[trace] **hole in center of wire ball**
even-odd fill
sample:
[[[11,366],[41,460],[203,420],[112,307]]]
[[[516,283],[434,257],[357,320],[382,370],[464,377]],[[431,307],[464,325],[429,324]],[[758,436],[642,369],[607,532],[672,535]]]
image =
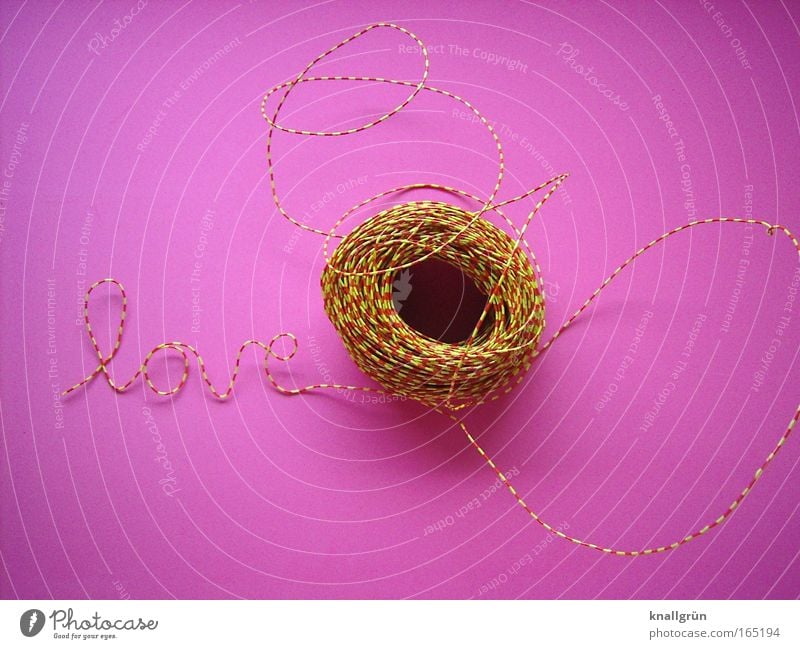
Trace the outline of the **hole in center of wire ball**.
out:
[[[487,296],[482,293],[471,278],[456,267],[442,260],[430,258],[397,272],[393,281],[392,301],[395,309],[403,321],[418,332],[426,336],[447,343],[456,344],[466,341],[474,329],[487,302]],[[491,326],[493,320],[491,310],[481,327],[481,334]]]

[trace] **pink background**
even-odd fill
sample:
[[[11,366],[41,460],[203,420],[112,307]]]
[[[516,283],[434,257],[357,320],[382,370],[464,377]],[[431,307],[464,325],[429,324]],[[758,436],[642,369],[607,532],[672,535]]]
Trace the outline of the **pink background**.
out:
[[[176,398],[158,398],[140,385],[120,396],[98,381],[59,404],[52,395],[82,377],[95,364],[79,318],[81,294],[93,280],[112,275],[125,283],[131,298],[127,334],[112,371],[126,379],[148,349],[165,339],[197,344],[217,384],[225,384],[235,350],[243,340],[292,330],[301,342],[296,359],[275,371],[282,381],[369,384],[346,355],[321,307],[321,238],[297,230],[275,214],[265,174],[265,125],[257,110],[261,95],[331,45],[370,22],[391,20],[410,28],[431,46],[431,84],[465,95],[498,125],[510,170],[501,197],[510,197],[563,170],[572,173],[563,192],[547,204],[529,234],[548,285],[548,334],[629,254],[665,230],[697,217],[744,214],[750,184],[754,215],[800,230],[798,89],[800,85],[799,10],[781,3],[699,2],[494,3],[420,2],[148,2],[112,40],[112,31],[136,3],[125,2],[2,2],[2,241],[2,444],[0,448],[0,594],[7,598],[597,598],[796,598],[800,593],[800,447],[793,437],[736,514],[723,527],[675,552],[632,560],[608,556],[548,537],[503,491],[493,492],[494,475],[445,419],[407,401],[365,405],[327,392],[287,398],[269,388],[255,354],[247,353],[233,402],[209,399],[194,367],[187,389]],[[780,435],[798,403],[800,306],[790,289],[800,269],[789,240],[736,226],[694,228],[641,260],[542,358],[511,397],[468,415],[468,424],[533,508],[571,535],[628,549],[671,542],[717,517],[736,496]],[[327,227],[349,206],[392,185],[425,179],[488,194],[496,169],[491,140],[443,97],[421,95],[406,112],[363,135],[329,139],[277,138],[278,182],[290,212]],[[372,87],[324,100],[350,86],[307,85],[287,107],[286,124],[319,129],[383,112],[396,103],[398,88]],[[340,53],[319,72],[417,79],[422,62],[398,33],[379,30]],[[642,422],[681,359],[688,361],[650,428]],[[754,378],[783,318],[787,324],[760,388]],[[644,313],[647,328],[628,368],[616,376]],[[621,98],[615,106],[586,79],[587,68]],[[98,293],[94,319],[106,343],[106,296]],[[698,315],[706,316],[688,359],[680,356]],[[659,94],[678,134],[672,140],[653,100]],[[164,362],[153,364],[156,381],[168,381]],[[522,204],[508,211],[518,223],[526,214]],[[750,263],[736,283],[744,248]],[[738,295],[727,332],[723,317]]]

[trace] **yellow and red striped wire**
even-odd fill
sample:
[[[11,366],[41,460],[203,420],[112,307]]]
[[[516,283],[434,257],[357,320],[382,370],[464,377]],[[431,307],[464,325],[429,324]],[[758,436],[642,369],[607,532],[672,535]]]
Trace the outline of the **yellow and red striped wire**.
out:
[[[459,411],[499,398],[519,384],[534,358],[546,350],[623,270],[644,253],[670,237],[691,228],[713,223],[733,223],[763,226],[770,235],[780,231],[790,239],[800,259],[800,242],[786,226],[755,219],[716,217],[683,224],[650,241],[618,266],[545,344],[539,341],[545,326],[545,299],[539,266],[524,234],[537,213],[568,176],[561,174],[512,199],[497,201],[505,172],[502,144],[490,122],[467,100],[451,92],[427,85],[430,63],[426,46],[415,34],[393,23],[376,23],[357,32],[316,57],[290,81],[276,85],[266,93],[260,109],[268,125],[266,153],[272,196],[279,212],[296,226],[324,236],[323,251],[327,262],[321,278],[325,311],[357,366],[383,388],[323,383],[290,388],[278,384],[270,371],[269,360],[289,361],[297,350],[297,339],[290,333],[279,334],[266,343],[256,339],[244,342],[237,352],[232,375],[224,391],[218,389],[210,382],[204,361],[194,346],[176,340],[154,346],[130,380],[116,384],[107,369],[120,347],[127,314],[127,297],[122,283],[109,277],[93,284],[86,293],[84,303],[85,327],[99,363],[91,373],[63,393],[67,395],[102,374],[114,391],[125,392],[141,375],[148,386],[159,395],[174,395],[184,387],[189,377],[190,356],[194,356],[211,395],[224,400],[232,394],[245,348],[255,345],[264,351],[264,373],[275,389],[289,395],[327,388],[397,394],[416,399],[452,420],[529,516],[548,531],[570,542],[609,554],[631,556],[662,553],[689,542],[724,522],[739,506],[788,439],[800,416],[799,405],[778,441],[741,492],[715,520],[674,542],[638,550],[620,550],[572,537],[546,523],[528,504],[469,431]],[[458,188],[428,183],[402,185],[374,195],[349,209],[326,232],[293,218],[281,204],[275,176],[273,141],[275,130],[312,137],[333,137],[354,134],[379,125],[401,111],[424,89],[462,103],[485,126],[497,147],[498,173],[493,189],[485,199]],[[392,283],[397,272],[432,257],[461,269],[488,298],[470,336],[459,344],[446,343],[423,336],[404,322],[392,305]],[[282,126],[278,120],[283,105],[297,84],[318,81],[382,82],[410,88],[409,95],[392,110],[360,126],[338,131],[309,131]],[[362,76],[308,76],[317,64],[352,41],[375,29],[393,29],[417,42],[425,65],[419,82]],[[117,287],[122,297],[121,317],[111,352],[103,354],[90,324],[89,303],[92,292],[105,283]],[[337,233],[344,222],[362,208],[377,200],[420,188],[444,192],[474,201],[477,209],[469,210],[440,201],[426,200],[399,203],[371,217],[344,236]],[[148,372],[148,363],[162,350],[176,350],[183,359],[183,372],[176,386],[163,390],[153,383]],[[520,228],[503,213],[502,207],[543,192]],[[498,216],[513,233],[513,237],[483,217],[490,212]],[[283,89],[271,116],[266,107],[271,97]],[[276,343],[287,340],[293,348],[287,353],[276,352]],[[332,240],[340,240],[331,252]]]

